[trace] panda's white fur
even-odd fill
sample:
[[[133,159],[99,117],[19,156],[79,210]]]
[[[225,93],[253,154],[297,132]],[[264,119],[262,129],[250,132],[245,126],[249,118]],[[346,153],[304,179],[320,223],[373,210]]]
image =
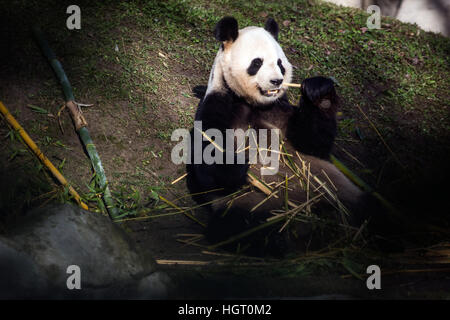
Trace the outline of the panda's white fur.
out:
[[[272,79],[283,79],[283,82],[291,82],[292,76],[292,67],[279,44],[270,33],[263,28],[251,26],[239,30],[238,36],[235,41],[225,41],[222,48],[217,53],[210,75],[206,95],[212,92],[222,92],[225,90],[223,80],[224,79],[229,87],[239,96],[244,98],[252,103],[259,104],[267,104],[273,102],[284,94],[287,87],[273,85],[270,81]],[[254,58],[261,58],[263,61],[263,65],[255,76],[251,76],[247,73],[247,69]],[[261,94],[259,88],[264,91],[279,89],[278,93],[269,97]],[[281,60],[286,73],[283,76],[277,64],[279,58]]]
[[[277,128],[281,130],[283,137],[289,137],[288,130],[289,117],[297,115],[299,108],[289,104],[286,97],[287,88],[280,85],[276,86],[269,81],[273,79],[283,79],[283,82],[291,82],[292,76],[292,66],[286,57],[275,36],[264,28],[256,27],[247,27],[238,31],[237,38],[223,41],[213,63],[206,92],[197,110],[196,119],[203,121],[204,128],[217,127],[221,130],[228,128],[246,128],[250,125],[268,129]],[[228,180],[236,179],[236,183],[230,185],[235,186],[243,185],[246,181],[248,168],[236,165],[232,167],[200,165],[188,165],[188,185],[191,193],[199,193],[218,188],[230,188]],[[337,194],[339,199],[346,205],[357,206],[364,193],[348,179],[330,162],[308,153],[304,154],[302,148],[294,147],[287,140],[287,144],[298,151],[302,158],[310,164],[311,172],[321,176],[324,182],[329,178],[338,189]],[[247,212],[256,204],[263,200],[267,195],[254,195],[253,198],[235,202],[232,206],[240,206],[236,212]],[[220,219],[226,207],[226,201],[220,201],[210,206],[211,211]],[[247,70],[254,58],[259,58],[263,61],[262,65],[255,75],[250,75]],[[260,211],[268,211],[271,207],[283,207],[283,200],[277,201],[273,198],[264,205],[260,207]],[[230,228],[224,223],[215,224],[212,236],[216,241],[220,239],[221,228]],[[198,202],[209,202],[224,195],[220,193],[206,193]],[[261,93],[272,89],[280,89],[277,93],[270,96]],[[301,201],[305,195],[297,194],[288,198]],[[311,133],[310,137],[315,138],[327,132],[318,131]],[[283,75],[278,64],[280,58],[285,71]],[[222,235],[224,239],[231,235],[226,232]],[[310,120],[306,118],[299,123],[306,123]],[[255,217],[256,213],[243,219]],[[325,113],[330,112],[332,110],[321,110]],[[332,118],[335,125],[335,113]],[[330,143],[334,141],[334,132]],[[237,98],[232,98],[233,93]],[[287,108],[289,112],[283,112]]]

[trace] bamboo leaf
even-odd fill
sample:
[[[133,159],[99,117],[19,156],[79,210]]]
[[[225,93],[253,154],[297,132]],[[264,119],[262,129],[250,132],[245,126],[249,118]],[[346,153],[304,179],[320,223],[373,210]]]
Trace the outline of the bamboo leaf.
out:
[[[40,107],[34,105],[28,104],[27,107],[31,109],[34,112],[42,114],[49,114],[49,111]]]

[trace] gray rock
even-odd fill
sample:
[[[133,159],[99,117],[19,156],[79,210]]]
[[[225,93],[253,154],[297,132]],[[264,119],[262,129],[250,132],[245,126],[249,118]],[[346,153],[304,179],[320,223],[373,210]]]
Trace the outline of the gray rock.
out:
[[[71,205],[58,205],[40,209],[30,212],[28,219],[17,228],[11,231],[9,237],[0,239],[0,298],[150,298],[155,299],[167,297],[170,281],[166,275],[156,271],[154,259],[144,252],[132,242],[123,230],[104,216],[86,211]],[[67,273],[67,268],[72,265],[79,266],[81,289],[68,289],[67,283],[74,271]]]
[[[4,238],[0,238],[0,299],[18,298],[23,299],[41,296],[41,295],[49,290],[47,280],[42,277],[42,272],[38,266],[29,256],[22,252],[20,252],[10,246],[8,241]]]

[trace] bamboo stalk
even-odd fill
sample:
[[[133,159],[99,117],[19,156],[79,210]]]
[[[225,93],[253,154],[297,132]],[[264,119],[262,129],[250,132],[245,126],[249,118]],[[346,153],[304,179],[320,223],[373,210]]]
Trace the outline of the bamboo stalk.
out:
[[[236,265],[243,266],[266,266],[271,264],[263,261],[247,262],[242,262],[228,261],[229,259],[225,261],[212,260],[212,261],[187,260],[174,260],[160,259],[156,259],[156,263],[160,265],[178,265],[201,266],[211,265],[228,266]]]
[[[376,192],[367,184],[361,179],[357,176],[341,162],[336,158],[332,154],[330,158],[335,166],[346,176],[359,187],[364,191],[370,193],[375,197],[393,214],[398,218],[401,218],[401,215],[395,207],[380,194]]]
[[[201,225],[201,226],[206,227],[205,223],[204,223],[200,221],[192,215],[184,211],[187,211],[185,210],[184,210],[169,200],[160,195],[159,196],[159,197],[162,201],[175,208],[179,210],[178,213],[182,213],[188,217],[189,218]]]
[[[272,189],[262,181],[256,177],[256,176],[249,172],[248,171],[247,176],[249,179],[249,183],[256,187],[257,188],[265,194],[269,196],[270,195],[272,194]],[[278,198],[277,196],[274,197]]]
[[[296,87],[300,88],[301,86],[301,84],[288,83],[284,83],[281,85],[285,86]]]
[[[362,190],[370,193],[374,190],[361,179],[352,172],[341,162],[335,157],[332,154],[330,157],[332,163],[345,175],[353,182],[362,189]]]
[[[218,263],[216,262],[207,261],[203,261],[183,260],[171,260],[161,259],[157,259],[156,262],[157,264],[164,265],[198,265],[196,266],[203,265],[208,265],[214,263]]]
[[[175,184],[187,176],[187,173],[184,174],[173,181],[171,183],[172,185]]]
[[[120,214],[114,204],[103,167],[99,156],[95,146],[86,127],[87,123],[82,115],[78,105],[76,104],[71,86],[69,81],[60,62],[56,58],[54,53],[49,46],[43,34],[39,28],[35,27],[33,30],[35,36],[41,49],[51,65],[56,75],[62,86],[65,98],[66,104],[69,110],[79,136],[83,143],[90,158],[94,170],[98,178],[99,186],[103,192],[103,200],[109,214],[110,218],[114,220]]]
[[[31,138],[23,128],[16,120],[0,100],[0,110],[9,124],[18,132],[24,141],[30,148],[43,164],[50,170],[53,175],[63,186],[67,187],[69,192],[75,199],[78,203],[84,210],[88,210],[88,206],[82,201],[79,195],[67,181],[64,177],[59,171],[51,162],[41,151]]]

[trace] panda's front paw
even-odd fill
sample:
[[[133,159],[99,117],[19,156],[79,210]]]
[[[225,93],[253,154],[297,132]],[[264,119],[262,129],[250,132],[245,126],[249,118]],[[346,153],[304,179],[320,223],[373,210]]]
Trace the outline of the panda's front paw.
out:
[[[301,90],[303,97],[315,104],[321,100],[326,99],[330,100],[335,94],[334,82],[329,78],[319,76],[305,79],[302,83]]]
[[[321,99],[319,103],[318,102],[318,106],[322,111],[326,111],[329,110],[332,105],[331,100],[329,99]]]
[[[333,116],[336,114],[338,106],[338,100],[336,92],[335,93],[334,83],[332,79],[319,76],[305,79],[302,83],[302,93],[301,106],[303,105],[304,108],[317,109],[322,113],[328,116]]]

